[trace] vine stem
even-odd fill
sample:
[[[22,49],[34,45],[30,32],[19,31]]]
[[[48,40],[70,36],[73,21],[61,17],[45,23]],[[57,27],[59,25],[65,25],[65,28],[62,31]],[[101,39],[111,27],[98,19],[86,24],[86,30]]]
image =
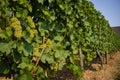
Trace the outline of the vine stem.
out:
[[[37,60],[35,65],[32,71],[32,75],[34,73],[36,69],[41,58],[45,49],[45,48],[46,47],[42,47],[42,52],[41,50],[40,56]],[[45,38],[46,37],[43,37],[43,41],[42,45],[44,46]]]
[[[101,66],[103,69],[103,62],[102,55],[101,55],[99,50],[97,48],[97,53],[101,61]]]
[[[81,44],[79,47],[79,52],[80,60],[80,64],[83,71],[84,69],[84,65],[83,60],[83,56],[81,48]]]

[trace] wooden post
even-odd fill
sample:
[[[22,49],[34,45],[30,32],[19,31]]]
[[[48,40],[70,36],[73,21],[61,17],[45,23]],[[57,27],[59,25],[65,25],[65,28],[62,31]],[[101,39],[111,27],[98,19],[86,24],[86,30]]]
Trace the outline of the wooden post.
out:
[[[108,53],[106,53],[105,56],[106,60],[106,64],[108,64]]]
[[[100,58],[101,62],[101,66],[103,69],[103,60],[101,55],[98,49],[97,52],[97,53]]]
[[[83,56],[81,48],[81,44],[79,47],[79,52],[80,60],[80,64],[83,71],[84,69],[84,65],[83,60]]]

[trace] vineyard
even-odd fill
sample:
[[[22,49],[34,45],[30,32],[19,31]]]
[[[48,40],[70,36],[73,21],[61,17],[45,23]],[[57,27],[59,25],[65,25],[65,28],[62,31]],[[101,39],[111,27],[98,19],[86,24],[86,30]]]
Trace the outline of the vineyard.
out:
[[[101,65],[103,65],[103,63],[102,58],[108,54],[109,54],[114,51],[116,51],[120,49],[120,40],[119,36],[115,33],[109,24],[109,23],[101,13],[95,9],[93,3],[87,0],[62,0],[64,1],[58,0],[0,0],[0,74],[4,75],[5,77],[9,77],[13,76],[16,80],[48,80],[56,75],[57,71],[62,70],[64,66],[68,69],[72,70],[73,74],[77,76],[79,80],[83,76],[84,64],[90,64],[96,57],[100,57],[101,61]]]

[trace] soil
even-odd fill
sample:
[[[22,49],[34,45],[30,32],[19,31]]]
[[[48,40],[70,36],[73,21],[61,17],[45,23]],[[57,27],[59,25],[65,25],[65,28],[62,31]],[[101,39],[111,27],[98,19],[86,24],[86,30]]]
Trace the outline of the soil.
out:
[[[112,58],[109,58],[108,63],[109,64],[104,64],[103,68],[101,70],[101,65],[99,64],[94,64],[90,65],[92,66],[93,69],[94,67],[94,70],[90,70],[90,69],[84,71],[84,73],[83,80],[120,80],[120,79],[117,78],[120,77],[120,51],[117,52],[112,55]]]
[[[108,63],[106,64],[104,64],[102,70],[101,67],[100,63],[92,63],[91,66],[87,67],[84,71],[84,75],[82,79],[80,80],[120,80],[120,51],[118,51],[114,53],[111,58],[109,56]],[[55,78],[51,78],[51,80],[77,80],[77,77],[72,74],[71,70],[64,68],[63,69],[63,70],[58,72]],[[0,80],[14,80],[12,79],[7,79],[3,77],[0,77]]]

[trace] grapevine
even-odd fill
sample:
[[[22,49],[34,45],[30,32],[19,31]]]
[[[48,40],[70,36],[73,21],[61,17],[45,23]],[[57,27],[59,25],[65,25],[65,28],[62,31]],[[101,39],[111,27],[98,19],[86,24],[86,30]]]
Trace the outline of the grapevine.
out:
[[[58,71],[63,69],[63,67],[69,68],[73,73],[74,74],[81,77],[83,74],[84,65],[82,64],[88,64],[93,61],[92,60],[96,58],[98,54],[102,57],[112,52],[120,49],[120,39],[115,32],[114,32],[109,23],[105,18],[99,11],[95,9],[93,3],[87,0],[65,0],[63,1],[57,0],[6,0],[0,0],[0,25],[1,23],[0,30],[0,74],[2,74],[7,77],[13,76],[18,75],[16,79],[21,80],[34,80],[32,79],[39,80],[44,80],[49,79],[50,76],[55,77],[55,73]]]

